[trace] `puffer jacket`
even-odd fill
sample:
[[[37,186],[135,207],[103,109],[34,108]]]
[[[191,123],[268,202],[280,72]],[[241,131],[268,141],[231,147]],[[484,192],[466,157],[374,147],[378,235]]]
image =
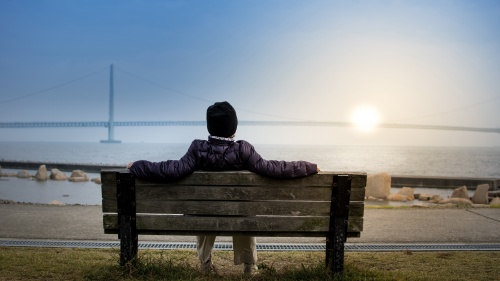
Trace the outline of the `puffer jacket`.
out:
[[[179,179],[188,175],[197,170],[214,171],[248,170],[267,177],[289,179],[304,177],[313,174],[317,173],[317,165],[304,161],[289,161],[265,160],[257,153],[251,144],[243,140],[235,141],[225,140],[221,140],[209,137],[208,141],[202,140],[194,140],[191,144],[186,154],[180,160],[170,160],[159,162],[153,162],[142,160],[134,162],[130,169],[131,173],[139,178],[157,181],[171,181]]]

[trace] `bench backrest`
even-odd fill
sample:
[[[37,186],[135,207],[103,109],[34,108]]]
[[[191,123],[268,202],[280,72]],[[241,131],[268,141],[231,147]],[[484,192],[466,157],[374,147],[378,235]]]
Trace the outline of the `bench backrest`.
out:
[[[366,173],[346,173],[324,172],[304,178],[289,180],[270,179],[247,171],[215,172],[198,171],[187,177],[172,183],[155,183],[136,179],[126,170],[101,171],[103,220],[105,233],[119,233],[119,213],[136,213],[137,234],[204,235],[208,234],[221,235],[243,234],[257,236],[312,236],[321,237],[326,236],[331,229],[331,221],[335,216],[335,204],[349,204],[347,237],[359,237],[363,227],[364,200],[366,181]]]

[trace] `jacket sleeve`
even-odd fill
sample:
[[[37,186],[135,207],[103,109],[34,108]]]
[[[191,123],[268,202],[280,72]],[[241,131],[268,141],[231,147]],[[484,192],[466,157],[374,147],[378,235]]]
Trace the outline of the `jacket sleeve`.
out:
[[[186,154],[180,160],[169,160],[158,162],[152,162],[144,160],[135,161],[130,168],[131,173],[138,178],[146,180],[157,181],[173,181],[186,176],[194,172],[196,167],[196,158],[192,150],[193,144],[192,143]]]
[[[246,149],[248,154],[247,169],[255,173],[265,176],[273,178],[291,179],[296,178],[305,177],[317,173],[317,165],[306,161],[289,161],[267,160],[263,159],[255,150],[253,146],[248,143],[248,147]]]

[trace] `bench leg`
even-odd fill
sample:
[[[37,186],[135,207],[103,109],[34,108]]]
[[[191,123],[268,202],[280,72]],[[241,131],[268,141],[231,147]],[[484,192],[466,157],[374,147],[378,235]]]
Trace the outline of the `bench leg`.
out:
[[[136,211],[135,188],[135,180],[131,173],[117,173],[117,194],[119,233],[120,245],[120,266],[126,266],[129,262],[133,262],[136,258],[138,250],[138,237],[136,225]]]
[[[122,215],[120,218],[120,266],[126,266],[130,262],[134,261],[137,255],[138,249],[138,237],[135,225],[135,219],[130,216]]]
[[[328,236],[326,243],[326,266],[334,273],[342,273],[344,269],[344,244],[346,237],[345,229],[343,225],[340,221],[333,231],[332,237]]]
[[[344,244],[347,238],[347,230],[349,206],[350,198],[351,180],[349,176],[345,175],[336,175],[333,179],[333,184],[331,202],[330,219],[329,232],[326,241],[326,266],[334,273],[342,273],[344,269]]]

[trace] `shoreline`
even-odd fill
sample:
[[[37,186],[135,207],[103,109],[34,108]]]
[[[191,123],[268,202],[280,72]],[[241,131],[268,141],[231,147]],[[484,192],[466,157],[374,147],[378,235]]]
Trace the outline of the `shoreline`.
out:
[[[24,202],[12,200],[2,199],[0,197],[0,205],[30,205],[39,206],[37,205],[44,206],[57,206],[61,207],[68,206],[72,206],[95,207],[95,206],[99,207],[102,205],[94,204],[82,204],[76,203],[68,204],[64,203],[60,204],[42,203],[32,202]]]
[[[102,164],[80,163],[73,163],[51,162],[25,161],[1,160],[0,163],[0,167],[10,169],[16,169],[37,170],[42,165],[46,165],[47,169],[48,170],[56,168],[62,171],[70,172],[74,170],[82,170],[86,172],[93,173],[100,173],[102,169],[125,169],[127,165],[111,164]]]
[[[471,177],[425,176],[395,175],[391,175],[391,186],[397,188],[408,186],[411,187],[430,188],[443,189],[454,189],[460,186],[465,186],[470,190],[475,190],[476,187],[481,184],[489,184],[492,191],[500,189],[500,178],[477,177],[479,178]],[[81,163],[42,162],[34,161],[24,161],[2,160],[0,162],[0,167],[8,169],[18,169],[37,170],[42,165],[46,165],[47,170],[54,168],[64,171],[70,172],[74,170],[81,170],[90,173],[99,173],[104,169],[124,169],[127,164],[103,164]]]

